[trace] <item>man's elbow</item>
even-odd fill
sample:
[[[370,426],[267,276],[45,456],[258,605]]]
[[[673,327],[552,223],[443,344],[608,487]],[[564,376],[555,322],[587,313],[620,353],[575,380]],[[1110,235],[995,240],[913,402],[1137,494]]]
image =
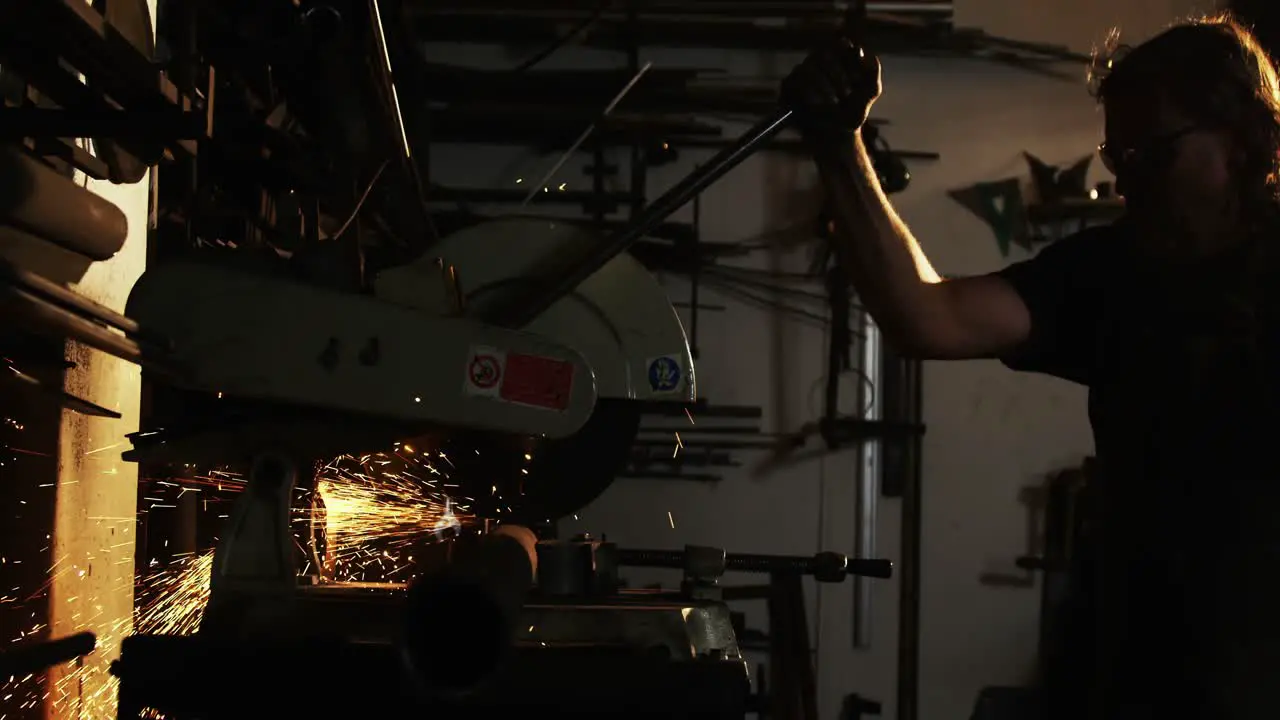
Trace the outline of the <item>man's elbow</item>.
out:
[[[899,324],[882,329],[882,335],[889,347],[896,353],[905,358],[917,360],[962,360],[991,357],[995,351],[992,347],[987,347],[976,337],[959,324],[942,322],[940,317],[932,317],[928,320],[910,324]]]
[[[925,360],[946,359],[944,349],[933,334],[925,328],[902,323],[880,325],[881,335],[885,342],[893,352],[904,358],[918,360]]]
[[[913,360],[935,360],[952,359],[945,349],[929,342],[925,339],[908,336],[885,336],[889,348],[900,357]]]
[[[891,313],[881,325],[886,339],[895,350],[906,357],[933,360],[960,360],[999,357],[1021,345],[1030,336],[1031,320],[1029,312],[1017,293],[1001,279],[987,275],[925,286],[908,312]]]

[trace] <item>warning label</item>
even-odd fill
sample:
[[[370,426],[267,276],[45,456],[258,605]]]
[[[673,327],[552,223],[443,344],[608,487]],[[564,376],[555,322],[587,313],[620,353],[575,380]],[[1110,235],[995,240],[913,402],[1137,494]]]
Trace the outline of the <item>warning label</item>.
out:
[[[573,389],[574,367],[571,362],[555,358],[503,351],[487,347],[473,347],[467,362],[464,389],[468,395],[488,397],[515,404],[561,411],[568,409]]]
[[[467,394],[495,397],[499,396],[499,386],[504,374],[505,353],[494,348],[482,347],[472,348],[465,370],[466,381],[464,387]]]
[[[573,384],[574,367],[571,362],[557,359],[516,353],[509,353],[506,359],[505,372],[500,384],[500,398],[509,402],[556,410],[565,410],[569,405]]]

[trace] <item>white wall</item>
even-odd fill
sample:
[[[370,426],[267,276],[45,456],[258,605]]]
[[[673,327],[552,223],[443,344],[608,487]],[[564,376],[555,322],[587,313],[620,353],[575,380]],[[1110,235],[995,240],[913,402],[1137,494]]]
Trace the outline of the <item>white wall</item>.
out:
[[[983,571],[1014,572],[1013,558],[1025,551],[1026,509],[1017,501],[1020,488],[1040,483],[1047,473],[1078,463],[1092,450],[1083,390],[1052,379],[1014,374],[994,362],[930,364],[925,375],[924,513],[920,717],[929,720],[965,719],[981,686],[1020,684],[1031,671],[1036,646],[1039,588],[999,588],[978,583]],[[976,62],[885,58],[885,93],[875,114],[892,120],[884,135],[897,148],[939,151],[941,162],[912,164],[913,185],[894,201],[943,274],[982,273],[1028,255],[1022,249],[1003,259],[985,225],[947,197],[947,190],[1026,173],[1023,149],[1051,162],[1069,162],[1091,152],[1099,139],[1100,116],[1083,85],[1083,69],[1065,68],[1080,80],[1054,79]],[[732,471],[717,485],[623,479],[564,529],[606,533],[621,545],[675,548],[687,543],[723,546],[731,551],[806,554],[822,549],[851,552],[854,547],[853,453],[843,452],[759,478]],[[729,306],[724,313],[703,312],[699,326],[699,391],[713,403],[763,406],[766,432],[792,430],[821,413],[818,390],[825,358],[824,332],[704,291],[704,302]],[[823,720],[835,720],[841,697],[853,691],[884,702],[892,719],[896,669],[896,581],[874,584],[873,639],[869,650],[852,649],[852,585],[826,586],[810,594]],[[957,4],[960,23],[1023,39],[1058,42],[1087,50],[1113,21],[1134,21],[1142,35],[1190,9],[1190,0],[1107,2],[971,0]],[[704,240],[731,242],[780,225],[806,209],[797,198],[812,194],[812,174],[806,164],[770,155],[750,159],[703,195]],[[437,183],[509,187],[517,176],[537,178],[552,158],[512,164],[510,151],[440,147],[433,160]],[[657,67],[727,67],[738,76],[781,75],[798,58],[739,55],[735,53],[646,53]],[[898,501],[880,501],[877,555],[897,556]],[[669,186],[705,155],[650,174],[651,193]],[[572,163],[560,179],[580,188],[586,183]],[[682,283],[671,282],[673,299],[686,299]],[[583,61],[569,54],[554,63],[566,67]],[[758,608],[749,622],[764,627]],[[782,260],[794,268],[803,257]]]
[[[1039,483],[1046,473],[1078,463],[1090,449],[1084,391],[1057,380],[1011,373],[994,361],[927,365],[925,378],[924,535],[923,539],[920,718],[964,718],[980,686],[1019,683],[1027,675],[1035,652],[1038,590],[989,587],[978,582],[983,571],[1013,571],[1013,557],[1025,551],[1026,512],[1018,500],[1019,488]],[[1090,152],[1098,141],[1098,114],[1081,83],[1048,80],[1016,71],[969,63],[942,65],[907,61],[889,65],[889,83],[902,76],[902,92],[892,83],[880,111],[895,119],[894,141],[938,148],[944,158],[935,166],[915,173],[916,185],[896,203],[942,273],[973,275],[1004,264],[990,231],[944,195],[948,189],[1025,173],[1024,149],[1052,163],[1069,163]],[[1010,261],[1027,256],[1017,249]]]
[[[1106,36],[1101,32],[1118,25],[1126,37],[1137,40],[1154,33],[1175,19],[1212,10],[1216,4],[1211,0],[1033,0],[955,0],[955,22],[957,26],[979,28],[991,34],[1065,46],[1086,53]]]

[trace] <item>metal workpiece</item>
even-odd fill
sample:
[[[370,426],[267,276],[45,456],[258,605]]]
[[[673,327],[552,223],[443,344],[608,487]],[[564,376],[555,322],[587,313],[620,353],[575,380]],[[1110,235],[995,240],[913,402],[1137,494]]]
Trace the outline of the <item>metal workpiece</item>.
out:
[[[538,587],[540,594],[549,597],[581,597],[593,594],[594,589],[594,558],[593,549],[590,544],[578,542],[544,541],[538,543],[536,550],[538,558]]]
[[[428,696],[454,697],[471,693],[492,677],[510,656],[521,611],[537,573],[536,535],[522,526],[503,526],[477,540],[466,538],[459,541],[449,565],[442,571],[419,579],[409,590],[401,646],[407,672]]]
[[[614,592],[620,587],[617,572],[617,547],[611,543],[583,534],[569,541],[551,540],[540,541],[537,546],[538,563],[537,590],[539,597],[549,598],[562,597],[595,597]]]
[[[723,550],[691,546],[682,551],[670,550],[647,550],[625,549],[619,550],[618,563],[623,566],[683,569],[707,576],[715,568],[717,553],[720,560],[719,574],[728,571],[764,573],[791,573],[812,576],[820,582],[841,582],[848,576],[892,578],[893,563],[885,559],[852,559],[840,553],[822,552],[812,556],[798,556],[743,554],[726,554]]]
[[[122,248],[128,234],[128,224],[125,215],[116,205],[81,186],[13,146],[0,146],[0,239],[8,226],[95,261],[109,260]],[[20,266],[24,264],[21,258],[7,258]],[[7,252],[0,250],[0,256],[7,256]],[[0,243],[1,249],[8,243]]]

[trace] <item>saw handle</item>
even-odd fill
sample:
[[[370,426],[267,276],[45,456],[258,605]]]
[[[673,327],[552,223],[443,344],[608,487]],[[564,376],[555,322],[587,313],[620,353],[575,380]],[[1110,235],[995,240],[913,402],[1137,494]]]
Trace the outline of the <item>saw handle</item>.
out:
[[[866,2],[849,3],[841,31],[818,46],[789,74],[782,84],[781,98],[784,105],[794,110],[798,126],[808,136],[829,137],[850,135],[857,132],[867,121],[871,107],[881,92],[881,76],[879,59],[865,45]]]

